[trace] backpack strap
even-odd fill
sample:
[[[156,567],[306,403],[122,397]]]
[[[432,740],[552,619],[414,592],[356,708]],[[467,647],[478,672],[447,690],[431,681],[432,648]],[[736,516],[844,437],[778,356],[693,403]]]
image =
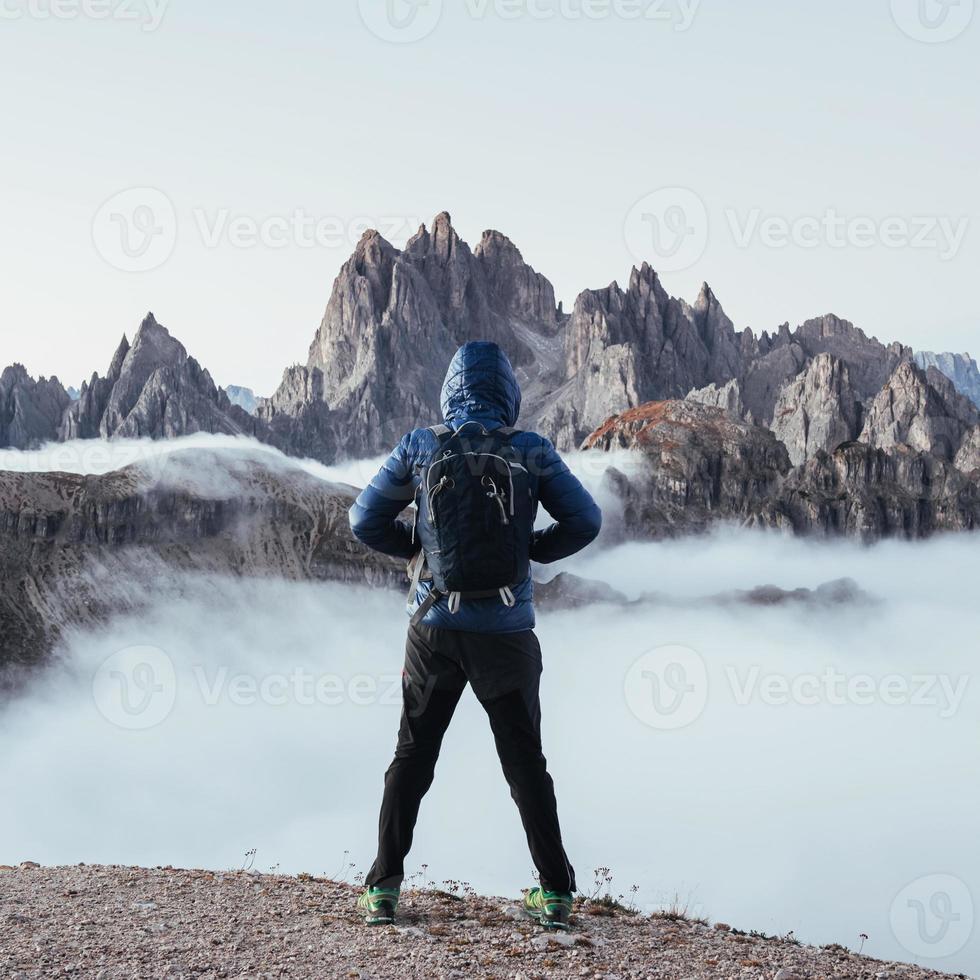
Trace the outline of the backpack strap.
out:
[[[452,433],[451,427],[441,422],[440,424],[429,427],[429,430],[441,441],[443,437]]]
[[[518,582],[511,585],[496,589],[464,592],[451,592],[446,595],[449,613],[454,615],[459,611],[461,599],[478,599],[499,598],[504,605],[511,609],[517,602],[512,589],[518,588]],[[445,595],[433,586],[410,620],[410,625],[414,626],[419,624],[433,607]],[[414,597],[414,593],[410,593],[410,600]]]
[[[426,557],[424,551],[420,549],[409,564],[408,569],[410,576],[410,585],[407,600],[410,604],[414,600],[426,565]]]
[[[440,441],[446,436],[454,433],[453,429],[444,423],[437,424],[428,428]],[[514,427],[501,427],[490,431],[510,438],[522,431]],[[465,423],[456,431],[460,431],[467,425],[480,423],[474,421]]]
[[[433,587],[411,618],[410,625],[415,626],[419,624],[425,617],[438,600],[442,597],[442,593],[437,590]]]

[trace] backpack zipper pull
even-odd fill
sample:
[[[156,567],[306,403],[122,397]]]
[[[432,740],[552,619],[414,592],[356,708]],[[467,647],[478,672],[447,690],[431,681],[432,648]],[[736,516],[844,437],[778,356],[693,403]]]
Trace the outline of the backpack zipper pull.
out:
[[[429,491],[428,498],[429,521],[432,526],[436,526],[435,514],[433,510],[434,499],[438,492],[445,488],[452,488],[455,482],[449,477],[444,475],[436,485]]]

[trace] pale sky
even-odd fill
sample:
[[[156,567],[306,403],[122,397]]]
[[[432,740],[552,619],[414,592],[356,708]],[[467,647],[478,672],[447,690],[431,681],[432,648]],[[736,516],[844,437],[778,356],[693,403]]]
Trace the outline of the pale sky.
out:
[[[980,17],[971,18],[974,0],[946,8],[934,1],[892,0],[810,2],[682,0],[430,0],[415,10],[402,0],[359,0],[260,3],[247,0],[0,0],[0,196],[0,366],[15,361],[71,385],[106,369],[118,339],[151,310],[223,384],[245,384],[267,395],[287,364],[304,360],[336,275],[364,224],[379,225],[396,244],[444,208],[471,245],[491,226],[509,235],[570,308],[578,291],[627,280],[632,263],[648,257],[672,293],[692,300],[707,279],[737,326],[761,330],[833,311],[885,340],[900,339],[919,348],[979,352],[980,305],[973,284],[980,261]]]

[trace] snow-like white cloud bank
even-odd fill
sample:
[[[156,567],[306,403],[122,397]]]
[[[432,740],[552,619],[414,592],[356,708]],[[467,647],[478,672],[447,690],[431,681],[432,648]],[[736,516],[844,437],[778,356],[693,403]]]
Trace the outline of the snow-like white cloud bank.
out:
[[[794,588],[849,574],[879,602],[821,609],[732,606],[596,606],[542,615],[544,740],[557,788],[566,843],[584,889],[598,865],[612,868],[616,892],[638,883],[641,906],[689,899],[692,910],[737,926],[856,946],[863,931],[872,955],[919,961],[944,969],[980,973],[980,945],[969,895],[980,902],[980,850],[976,846],[980,693],[977,677],[980,559],[976,537],[948,537],[917,545],[814,544],[774,535],[730,531],[702,539],[628,546],[584,556],[569,567],[634,595],[648,590],[685,598],[772,582]],[[233,868],[255,846],[259,868],[335,873],[347,849],[362,872],[373,858],[377,805],[395,737],[405,619],[399,594],[335,586],[188,579],[180,597],[161,596],[148,613],[70,638],[63,662],[45,673],[27,695],[0,709],[0,783],[7,789],[0,813],[0,862],[115,862]],[[408,871],[427,863],[431,879],[466,879],[482,891],[514,894],[531,880],[523,834],[496,760],[484,714],[469,692],[459,706],[421,819]]]
[[[132,439],[94,440],[74,440],[63,443],[49,443],[34,450],[0,449],[0,471],[35,472],[63,472],[87,475],[105,474],[131,465],[138,465],[152,474],[166,473],[174,456],[192,450],[217,452],[226,457],[236,455],[246,459],[253,459],[272,469],[299,469],[325,481],[363,487],[380,467],[384,457],[348,461],[328,466],[312,460],[287,457],[277,449],[250,437],[217,435],[201,433],[169,440]]]
[[[386,456],[346,461],[327,466],[314,460],[288,457],[277,449],[250,437],[200,433],[168,440],[133,439],[93,440],[73,440],[62,443],[48,443],[34,450],[0,449],[0,471],[33,472],[63,472],[86,475],[100,475],[135,464],[153,476],[165,478],[184,468],[175,461],[175,457],[189,459],[188,451],[220,453],[223,459],[254,460],[271,469],[285,470],[298,469],[327,482],[342,483],[362,489],[384,463]],[[603,488],[603,477],[609,466],[615,466],[628,475],[644,465],[640,456],[625,450],[609,452],[573,452],[563,456],[569,466],[604,507],[616,507],[615,499]]]
[[[257,463],[270,470],[286,474],[290,471],[301,471],[327,482],[363,488],[379,470],[387,456],[345,461],[327,466],[314,460],[289,457],[277,449],[250,437],[200,433],[169,440],[131,439],[93,440],[74,440],[63,443],[48,443],[34,450],[0,449],[0,471],[33,472],[63,472],[86,475],[99,475],[135,465],[153,482],[169,485],[178,484],[203,496],[232,495],[240,488],[235,475],[249,463]],[[603,477],[609,467],[614,466],[628,475],[646,465],[640,455],[624,450],[609,452],[574,452],[565,455],[566,462],[608,514],[620,507],[617,498],[604,486]],[[551,518],[542,509],[536,526],[545,527]]]

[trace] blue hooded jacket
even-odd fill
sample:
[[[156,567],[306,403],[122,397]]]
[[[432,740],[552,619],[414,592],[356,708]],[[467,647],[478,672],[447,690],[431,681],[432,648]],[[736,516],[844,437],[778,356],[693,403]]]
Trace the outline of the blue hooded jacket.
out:
[[[601,512],[589,493],[573,475],[548,440],[533,432],[521,432],[513,437],[510,444],[522,454],[530,474],[535,513],[539,501],[556,522],[534,533],[530,556],[534,562],[548,563],[573,555],[594,540],[601,527]],[[415,429],[404,437],[349,511],[350,523],[355,537],[373,550],[410,560],[419,549],[412,541],[411,527],[397,517],[414,498],[420,479],[420,469],[438,446],[438,438],[428,429]],[[446,424],[455,429],[469,422],[478,422],[488,429],[515,426],[522,402],[519,386],[508,358],[495,343],[471,341],[459,349],[452,360],[442,389],[441,406]],[[511,608],[496,598],[463,600],[457,613],[450,613],[445,596],[437,601],[422,621],[427,626],[481,633],[510,632],[534,628],[533,586],[530,577],[514,591],[516,602]],[[422,582],[408,612],[412,614],[429,592],[430,583]]]

